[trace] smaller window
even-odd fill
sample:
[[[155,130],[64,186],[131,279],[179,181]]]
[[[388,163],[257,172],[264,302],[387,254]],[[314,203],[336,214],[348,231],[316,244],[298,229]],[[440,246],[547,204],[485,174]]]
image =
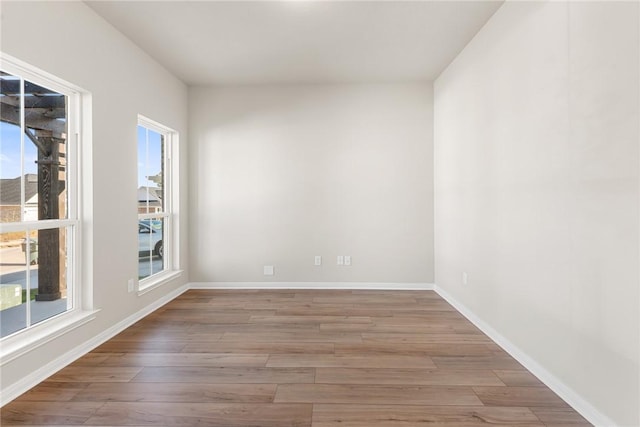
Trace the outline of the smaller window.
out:
[[[138,174],[137,180],[138,238],[138,268],[139,290],[155,285],[173,271],[177,270],[176,259],[172,244],[176,235],[174,214],[172,208],[176,198],[172,191],[172,178],[175,168],[172,153],[177,143],[177,133],[170,129],[143,117],[139,117],[137,132]]]

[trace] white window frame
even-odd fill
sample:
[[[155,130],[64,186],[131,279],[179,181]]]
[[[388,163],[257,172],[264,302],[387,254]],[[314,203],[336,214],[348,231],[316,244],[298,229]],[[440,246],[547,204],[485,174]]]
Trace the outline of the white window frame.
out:
[[[91,97],[89,93],[74,85],[13,57],[0,52],[0,70],[65,95],[68,101],[66,164],[67,218],[50,220],[24,221],[24,191],[22,192],[22,208],[21,221],[12,223],[0,223],[0,233],[23,231],[28,236],[29,232],[34,230],[66,228],[71,236],[67,238],[67,289],[68,309],[64,312],[42,321],[34,325],[30,325],[30,313],[27,327],[0,339],[0,367],[28,352],[94,319],[98,310],[93,310],[92,275],[92,266],[89,255],[92,242],[92,234],[86,225],[91,219],[89,215],[92,201],[91,186],[92,181],[90,120],[91,114]],[[21,173],[22,186],[24,190],[24,173]],[[24,92],[21,96],[21,105],[24,105]],[[23,141],[25,137],[23,129],[20,136]],[[21,128],[25,125],[22,119]]]
[[[178,168],[178,152],[179,136],[178,132],[158,122],[139,114],[137,125],[143,127],[159,134],[163,137],[164,149],[164,156],[162,160],[164,164],[163,189],[163,211],[159,213],[148,213],[138,214],[138,221],[146,219],[163,218],[163,228],[163,270],[159,272],[138,280],[138,295],[142,295],[180,276],[182,272],[180,269],[178,244],[179,240],[178,215],[175,207],[179,205],[177,192],[179,175]]]

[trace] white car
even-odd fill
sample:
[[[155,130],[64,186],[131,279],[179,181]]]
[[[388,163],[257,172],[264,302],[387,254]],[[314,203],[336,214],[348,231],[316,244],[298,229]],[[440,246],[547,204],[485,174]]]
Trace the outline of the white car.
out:
[[[161,221],[145,220],[139,220],[138,243],[139,257],[153,255],[163,258],[163,229]]]

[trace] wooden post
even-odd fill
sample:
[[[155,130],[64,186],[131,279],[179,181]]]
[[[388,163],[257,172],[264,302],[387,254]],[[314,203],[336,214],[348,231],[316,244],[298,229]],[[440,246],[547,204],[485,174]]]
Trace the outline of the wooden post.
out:
[[[38,220],[59,219],[59,203],[58,199],[59,191],[59,142],[54,138],[37,138],[46,148],[46,152],[38,151]],[[60,285],[60,260],[59,256],[60,230],[56,227],[55,229],[38,230],[38,247],[39,257],[38,290],[35,301],[53,301],[61,298]]]

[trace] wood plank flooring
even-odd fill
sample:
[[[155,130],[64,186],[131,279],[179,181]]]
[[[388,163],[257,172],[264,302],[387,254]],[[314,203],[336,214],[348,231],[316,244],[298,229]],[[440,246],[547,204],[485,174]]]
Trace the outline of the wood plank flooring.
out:
[[[1,409],[1,425],[178,426],[254,426],[373,427],[444,426],[467,427],[493,425],[528,427],[578,427],[591,425],[435,293],[428,291],[249,290],[191,290],[126,330]]]

